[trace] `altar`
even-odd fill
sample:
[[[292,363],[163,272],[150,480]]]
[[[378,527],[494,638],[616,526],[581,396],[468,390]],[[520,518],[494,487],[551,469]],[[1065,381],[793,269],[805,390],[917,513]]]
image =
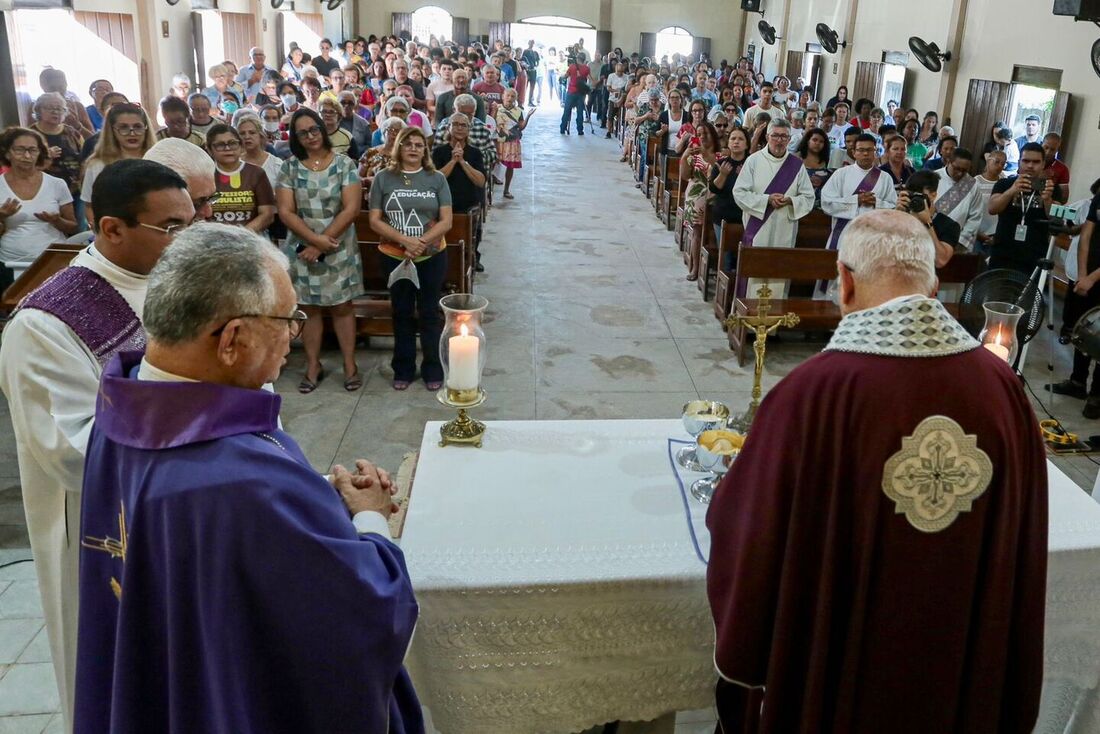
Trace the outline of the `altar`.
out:
[[[705,708],[713,705],[713,627],[704,590],[709,539],[703,523],[706,507],[691,498],[687,483],[703,475],[675,471],[670,452],[688,439],[679,420],[626,420],[622,421],[503,421],[489,423],[482,448],[438,447],[440,423],[427,423],[401,543],[420,606],[420,620],[406,661],[422,701],[441,734],[565,734],[613,720],[649,720],[671,711]],[[1050,530],[1044,689],[1038,732],[1100,731],[1100,506],[1050,463]]]

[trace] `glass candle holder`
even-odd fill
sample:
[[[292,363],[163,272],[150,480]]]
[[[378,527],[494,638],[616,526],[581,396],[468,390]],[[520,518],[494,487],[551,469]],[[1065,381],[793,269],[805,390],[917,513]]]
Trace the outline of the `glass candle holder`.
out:
[[[471,405],[479,401],[481,380],[487,354],[486,337],[481,325],[484,311],[488,305],[488,300],[482,296],[470,294],[456,293],[445,296],[439,301],[445,316],[445,323],[440,340],[440,355],[443,367],[446,396],[449,402],[455,405]]]
[[[1024,313],[1024,309],[1016,305],[1004,302],[986,302],[983,307],[985,312],[985,324],[978,337],[983,347],[1011,365],[1014,364],[1019,352],[1019,342],[1017,334],[1017,327],[1020,319]]]

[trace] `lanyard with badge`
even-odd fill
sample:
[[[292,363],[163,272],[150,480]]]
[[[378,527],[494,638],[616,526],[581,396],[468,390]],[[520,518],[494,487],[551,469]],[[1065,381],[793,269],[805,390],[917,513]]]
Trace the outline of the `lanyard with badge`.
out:
[[[1024,198],[1024,194],[1020,192],[1021,216],[1021,222],[1016,226],[1014,239],[1018,242],[1025,242],[1027,238],[1027,234],[1028,226],[1026,222],[1027,213],[1034,205],[1039,192],[1033,189],[1027,199]]]

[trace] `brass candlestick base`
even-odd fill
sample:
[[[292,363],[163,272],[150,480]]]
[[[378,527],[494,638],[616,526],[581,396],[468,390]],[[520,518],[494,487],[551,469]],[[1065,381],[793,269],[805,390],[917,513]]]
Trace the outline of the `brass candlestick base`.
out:
[[[446,389],[437,392],[437,398],[442,404],[458,409],[458,414],[455,419],[444,424],[440,429],[441,439],[438,446],[444,447],[450,444],[461,445],[471,445],[478,448],[482,447],[482,438],[486,429],[485,424],[469,417],[466,409],[478,406],[485,402],[486,393],[480,389],[457,391]],[[455,397],[466,398],[460,402],[456,401]]]

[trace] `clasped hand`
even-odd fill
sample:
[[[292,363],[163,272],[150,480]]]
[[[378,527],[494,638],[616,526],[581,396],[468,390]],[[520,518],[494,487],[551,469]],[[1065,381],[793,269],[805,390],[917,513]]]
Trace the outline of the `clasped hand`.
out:
[[[783,194],[774,193],[769,196],[769,203],[775,210],[791,204],[791,199]]]
[[[398,489],[386,471],[361,458],[355,462],[356,469],[354,473],[350,473],[341,465],[334,465],[331,482],[339,493],[345,505],[352,516],[360,512],[367,511],[380,512],[386,519],[400,508],[391,499]]]

